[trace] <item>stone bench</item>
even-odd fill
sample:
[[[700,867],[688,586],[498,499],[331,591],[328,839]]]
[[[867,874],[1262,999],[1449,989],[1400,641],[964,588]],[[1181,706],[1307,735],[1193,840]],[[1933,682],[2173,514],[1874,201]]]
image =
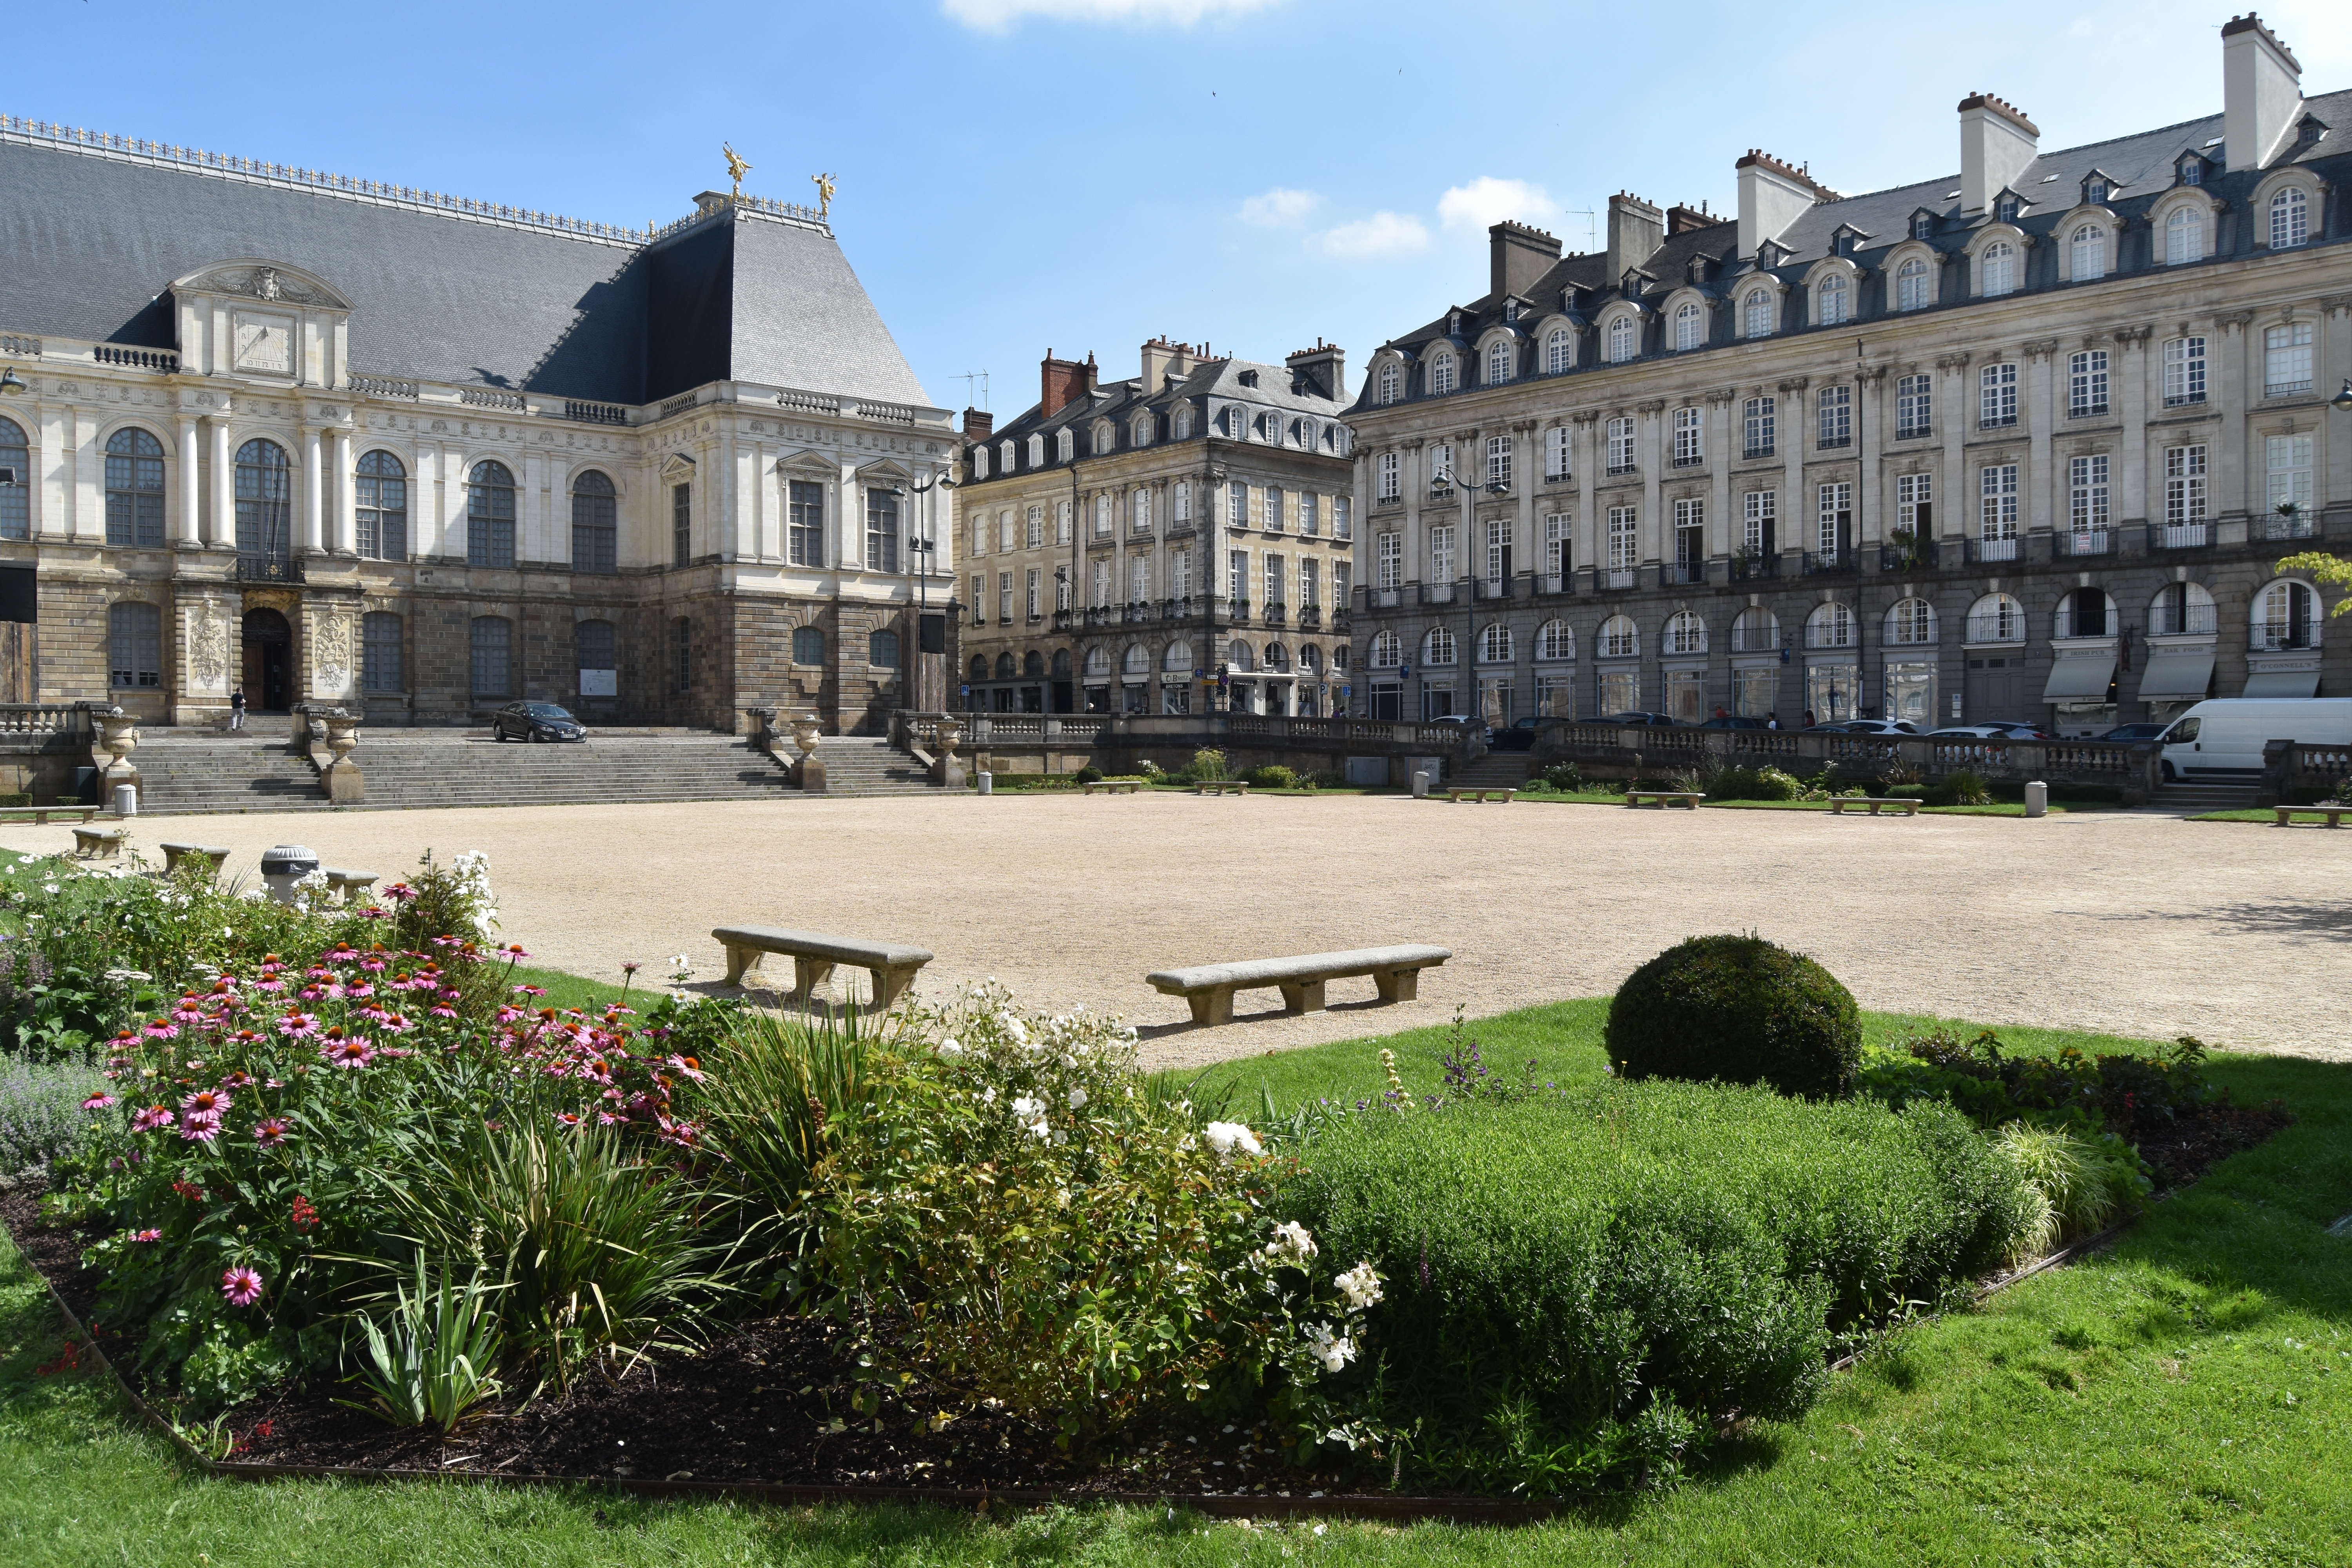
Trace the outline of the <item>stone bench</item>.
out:
[[[1879,816],[1884,808],[1899,808],[1903,816],[1915,816],[1923,802],[1915,797],[1872,797],[1832,796],[1830,803],[1832,815],[1843,815],[1848,806],[1867,806],[1869,816]]]
[[[1231,1022],[1234,993],[1238,990],[1279,988],[1288,1013],[1299,1014],[1325,1009],[1327,983],[1332,979],[1368,975],[1375,980],[1380,999],[1387,1003],[1415,1000],[1421,969],[1439,965],[1451,957],[1450,950],[1432,945],[1404,945],[1211,964],[1151,973],[1145,979],[1162,994],[1187,997],[1195,1025],[1214,1026]]]
[[[320,867],[320,872],[326,880],[329,891],[345,904],[354,903],[369,895],[381,874],[353,869],[327,867]]]
[[[1082,783],[1081,787],[1084,795],[1092,795],[1099,789],[1110,794],[1127,793],[1131,794],[1139,792],[1142,786],[1139,781],[1095,781]]]
[[[1706,797],[1702,792],[1630,790],[1626,791],[1626,804],[1629,808],[1637,807],[1645,800],[1655,800],[1662,810],[1668,808],[1673,802],[1679,801],[1694,811]]]
[[[159,846],[164,856],[163,875],[168,878],[174,875],[184,862],[200,859],[207,861],[209,873],[217,875],[232,850],[226,847],[209,847],[184,841],[163,841]]]
[[[39,807],[13,807],[0,808],[0,823],[25,822],[46,826],[54,815],[61,818],[69,816],[82,823],[89,823],[107,808],[89,805],[53,805]]]
[[[1221,796],[1230,789],[1245,797],[1249,787],[1246,781],[1234,780],[1196,782],[1193,788],[1196,795],[1216,795]]]
[[[868,970],[873,981],[873,1010],[887,1009],[934,954],[918,947],[786,929],[747,926],[715,929],[710,934],[723,945],[728,956],[727,986],[740,986],[748,973],[758,969],[763,954],[791,954],[795,963],[795,993],[804,1005],[840,963]]]
[[[2298,816],[2324,818],[2325,826],[2331,828],[2338,827],[2342,817],[2352,806],[2336,803],[2301,806],[2280,805],[2273,807],[2275,814],[2275,826],[2290,826]]]
[[[1466,787],[1449,787],[1447,791],[1450,803],[1458,804],[1466,796],[1472,797],[1475,803],[1483,804],[1492,797],[1508,805],[1517,792],[1515,788],[1485,788]]]
[[[76,842],[76,854],[86,858],[117,858],[128,835],[125,828],[100,828],[86,826],[77,826],[72,829]]]

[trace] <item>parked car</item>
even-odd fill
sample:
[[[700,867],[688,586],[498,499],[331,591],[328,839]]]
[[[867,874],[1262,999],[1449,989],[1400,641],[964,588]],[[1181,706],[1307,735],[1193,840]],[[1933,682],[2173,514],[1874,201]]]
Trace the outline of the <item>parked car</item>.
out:
[[[1634,710],[1629,710],[1602,717],[1598,722],[1626,726],[1674,727],[1677,722],[1666,714]]]
[[[2042,724],[2029,721],[1987,721],[1990,727],[2001,730],[2016,740],[2047,740],[2058,738]]]
[[[2167,779],[2241,778],[2263,768],[2266,742],[2279,740],[2334,747],[2352,745],[2352,699],[2212,699],[2197,703],[2168,727],[2159,741],[2164,775]]]
[[[491,726],[493,741],[503,742],[510,737],[528,742],[584,742],[587,733],[584,727],[562,706],[545,702],[520,701],[506,705],[494,712]]]
[[[2096,737],[2102,742],[2132,742],[2156,740],[2168,728],[2168,724],[2150,722],[2134,722],[2117,726]]]
[[[1531,716],[1518,719],[1506,729],[1489,731],[1487,742],[1491,749],[1497,751],[1530,752],[1540,726],[1549,721]]]
[[[1906,721],[1895,721],[1863,719],[1847,721],[1843,726],[1846,732],[1855,734],[1897,735],[1916,736],[1920,733],[1916,726]]]
[[[2016,738],[2009,729],[1996,724],[1979,724],[1946,727],[1930,731],[1927,738],[1933,740],[1990,740],[2005,741]]]
[[[1721,715],[1706,721],[1696,727],[1726,730],[1761,730],[1765,728],[1764,721],[1756,718],[1742,716]]]

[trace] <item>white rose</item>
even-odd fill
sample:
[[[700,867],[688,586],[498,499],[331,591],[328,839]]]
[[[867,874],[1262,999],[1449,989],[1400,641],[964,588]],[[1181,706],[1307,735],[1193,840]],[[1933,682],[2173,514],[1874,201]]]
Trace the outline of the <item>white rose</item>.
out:
[[[1083,1088],[1074,1087],[1068,1092],[1066,1097],[1067,1104],[1074,1110],[1084,1107],[1088,1101],[1088,1095]]]

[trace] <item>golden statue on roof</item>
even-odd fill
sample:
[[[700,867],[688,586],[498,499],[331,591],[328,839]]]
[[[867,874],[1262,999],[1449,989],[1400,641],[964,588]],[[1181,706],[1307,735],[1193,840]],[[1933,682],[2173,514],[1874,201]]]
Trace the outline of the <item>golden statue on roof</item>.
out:
[[[730,143],[723,142],[722,149],[730,172],[733,188],[731,195],[738,200],[742,196],[741,183],[743,175],[751,170],[753,165],[743,159],[733,150]]]
[[[837,189],[834,177],[828,172],[812,175],[811,179],[817,188],[820,201],[820,219],[825,219],[829,214],[829,201]]]

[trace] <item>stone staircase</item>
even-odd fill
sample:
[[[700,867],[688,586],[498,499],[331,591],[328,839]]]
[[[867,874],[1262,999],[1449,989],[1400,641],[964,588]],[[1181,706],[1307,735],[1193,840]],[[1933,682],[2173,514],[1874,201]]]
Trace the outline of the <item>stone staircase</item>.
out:
[[[1533,771],[1531,754],[1519,752],[1489,752],[1486,756],[1467,764],[1449,769],[1443,781],[1444,788],[1518,788],[1524,786]]]
[[[478,731],[363,731],[355,756],[366,784],[365,809],[803,799],[784,767],[739,737],[691,731],[599,732],[579,744],[497,743]],[[309,759],[291,754],[274,725],[267,739],[215,734],[181,736],[150,731],[135,754],[144,783],[141,811],[151,815],[330,809]],[[828,736],[819,742],[831,796],[932,794],[937,789],[911,761],[881,740]]]
[[[2151,808],[2184,816],[2225,810],[2252,808],[2263,774],[2257,768],[2227,773],[2221,770],[2207,770],[2193,781],[2167,782],[2160,784],[2147,804]]]

